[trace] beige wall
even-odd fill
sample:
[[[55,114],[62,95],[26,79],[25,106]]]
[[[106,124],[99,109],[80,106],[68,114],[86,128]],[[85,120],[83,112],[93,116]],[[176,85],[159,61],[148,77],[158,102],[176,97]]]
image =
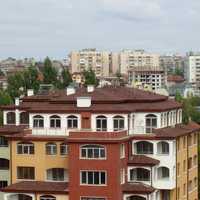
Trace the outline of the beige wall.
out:
[[[20,141],[13,141],[12,144],[12,183],[18,182],[17,181],[17,166],[24,166],[35,167],[35,180],[40,181],[45,181],[46,179],[46,170],[52,168],[63,168],[68,169],[68,157],[66,156],[61,156],[60,153],[60,146],[61,142],[57,142],[57,155],[46,155],[45,148],[45,144],[48,142],[33,142],[35,146],[35,154],[33,155],[18,155],[16,151],[17,150],[17,146],[16,144]]]

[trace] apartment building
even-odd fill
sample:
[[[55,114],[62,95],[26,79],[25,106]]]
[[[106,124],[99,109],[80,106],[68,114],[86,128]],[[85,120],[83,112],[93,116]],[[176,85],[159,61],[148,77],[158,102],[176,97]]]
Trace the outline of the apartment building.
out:
[[[139,68],[148,67],[152,67],[154,68],[159,67],[159,55],[157,54],[145,52],[144,50],[134,50],[136,51],[128,50],[124,50],[119,53],[120,67],[120,72],[123,74],[128,74],[129,69],[130,70],[134,70],[135,67],[141,67]]]
[[[135,86],[140,85],[138,86],[142,85],[143,87],[148,86],[153,90],[159,89],[164,87],[166,85],[166,81],[167,77],[165,72],[162,68],[158,67],[134,67],[134,69],[128,71],[128,81],[129,85],[133,85]]]
[[[97,77],[108,76],[109,76],[109,52],[101,51],[103,52],[97,51],[95,50],[97,49],[82,49],[84,50],[76,51],[72,51],[69,56],[70,62],[70,68],[72,73],[77,72],[83,72],[84,70],[93,69]]]
[[[200,126],[192,122],[186,125],[182,124],[182,109],[180,104],[164,96],[136,89],[121,87],[112,87],[96,88],[89,86],[85,88],[69,88],[65,91],[52,91],[48,94],[33,95],[32,91],[28,92],[28,96],[16,100],[15,105],[3,106],[4,124],[0,133],[6,133],[6,138],[9,142],[10,154],[11,184],[2,189],[4,200],[108,200],[194,200],[198,200],[198,188],[197,184],[198,174],[198,158],[197,143]],[[14,127],[19,131],[14,133]]]

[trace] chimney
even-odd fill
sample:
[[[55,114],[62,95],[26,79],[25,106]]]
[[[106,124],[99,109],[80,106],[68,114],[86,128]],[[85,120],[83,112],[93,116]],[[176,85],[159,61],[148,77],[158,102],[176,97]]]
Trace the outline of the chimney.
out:
[[[94,85],[88,85],[87,87],[87,91],[88,93],[93,92],[95,88]]]
[[[67,92],[66,90],[67,95],[70,95],[75,94],[75,88],[71,86],[70,86],[68,87],[67,88]]]
[[[19,106],[20,102],[20,100],[17,96],[15,99],[15,106]]]
[[[27,96],[33,96],[34,94],[34,90],[32,89],[28,89],[27,92]]]

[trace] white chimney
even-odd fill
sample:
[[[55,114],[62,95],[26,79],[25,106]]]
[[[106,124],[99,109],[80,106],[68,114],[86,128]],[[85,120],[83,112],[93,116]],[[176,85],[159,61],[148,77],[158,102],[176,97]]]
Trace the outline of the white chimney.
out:
[[[33,96],[34,94],[34,90],[32,89],[28,89],[27,92],[27,96]]]
[[[87,92],[89,93],[94,91],[94,85],[88,85],[87,88]]]
[[[75,88],[71,86],[70,86],[68,87],[67,88],[67,95],[70,95],[75,94]]]
[[[15,99],[15,106],[19,106],[20,102],[20,100],[17,96]]]
[[[77,97],[77,107],[90,107],[91,105],[91,97]]]

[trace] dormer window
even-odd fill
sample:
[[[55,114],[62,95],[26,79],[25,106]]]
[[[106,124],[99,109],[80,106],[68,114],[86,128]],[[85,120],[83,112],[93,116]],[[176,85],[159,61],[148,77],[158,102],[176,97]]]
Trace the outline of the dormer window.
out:
[[[43,128],[44,126],[44,119],[41,115],[37,115],[33,117],[33,127],[36,128]]]
[[[60,128],[61,126],[61,120],[59,116],[55,115],[54,115],[50,117],[50,127],[53,128]]]
[[[97,116],[96,119],[96,131],[107,131],[107,118],[105,116],[101,115],[99,116]]]

